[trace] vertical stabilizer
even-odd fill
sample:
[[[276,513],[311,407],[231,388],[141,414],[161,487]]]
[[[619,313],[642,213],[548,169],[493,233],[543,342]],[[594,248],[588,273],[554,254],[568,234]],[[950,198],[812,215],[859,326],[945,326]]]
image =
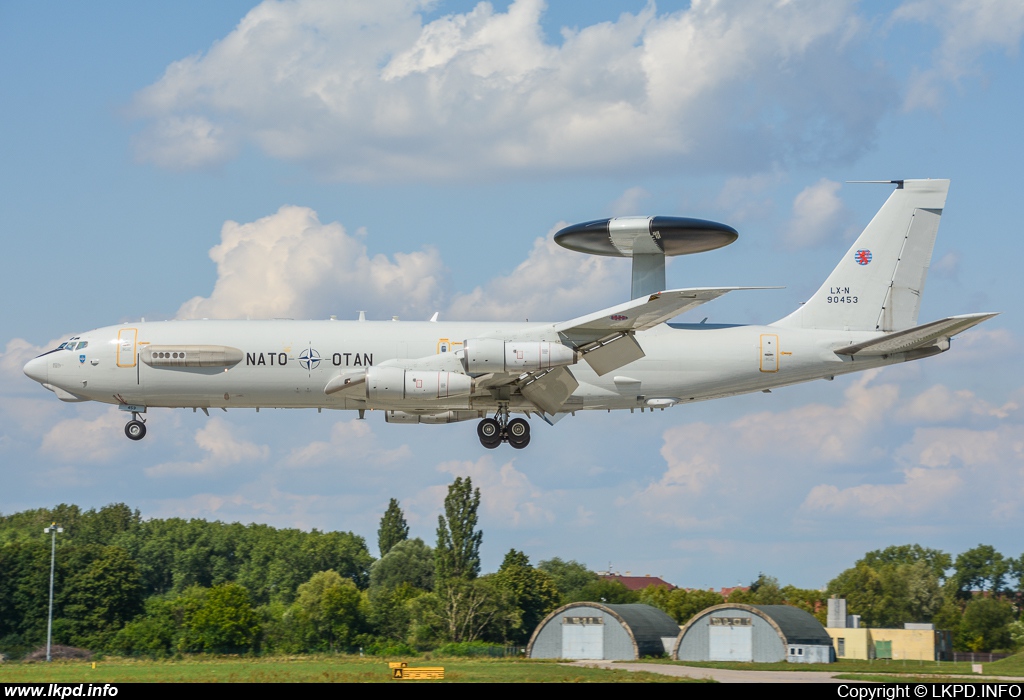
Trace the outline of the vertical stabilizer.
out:
[[[773,324],[777,326],[837,330],[858,330],[899,331],[916,326],[920,306],[920,301],[950,180],[895,180],[896,188],[814,296],[793,313]]]

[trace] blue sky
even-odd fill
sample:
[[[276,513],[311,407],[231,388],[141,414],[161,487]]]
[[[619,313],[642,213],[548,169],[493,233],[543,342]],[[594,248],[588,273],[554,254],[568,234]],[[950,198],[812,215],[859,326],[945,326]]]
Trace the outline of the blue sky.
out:
[[[151,517],[184,516],[356,531],[371,543],[389,497],[400,498],[415,534],[431,542],[447,483],[467,474],[483,489],[484,569],[495,569],[508,547],[524,549],[534,562],[555,555],[698,587],[744,584],[763,571],[800,586],[820,587],[866,550],[913,541],[956,553],[984,541],[1015,557],[1024,520],[1024,382],[1014,352],[1022,333],[1017,270],[1022,251],[1015,176],[1021,156],[1023,10],[1018,2],[707,2],[477,3],[394,0],[370,4],[229,2],[91,6],[14,2],[0,4],[0,229],[6,252],[0,259],[0,513],[72,501],[88,508],[124,500]],[[628,262],[585,258],[552,245],[550,235],[564,224],[618,214],[684,215],[725,221],[741,232],[735,245],[669,265],[669,285],[785,285],[787,289],[731,295],[696,312],[722,322],[772,322],[810,295],[888,194],[888,188],[846,180],[939,176],[953,180],[921,313],[922,322],[965,312],[1000,311],[1002,315],[963,336],[945,356],[869,374],[647,414],[582,415],[536,430],[529,450],[485,452],[472,425],[396,426],[313,412],[152,413],[147,440],[130,444],[121,433],[122,416],[104,406],[62,404],[20,373],[25,360],[65,335],[121,321],[195,316],[354,317],[361,308],[374,318],[567,318],[621,301],[628,295]],[[231,236],[249,236],[274,252],[255,266],[232,254]],[[312,255],[331,273],[304,276],[299,264]]]

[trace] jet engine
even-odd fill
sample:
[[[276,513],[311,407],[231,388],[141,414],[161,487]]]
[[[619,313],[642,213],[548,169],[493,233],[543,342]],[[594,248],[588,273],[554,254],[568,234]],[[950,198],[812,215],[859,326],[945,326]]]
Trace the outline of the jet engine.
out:
[[[464,340],[462,363],[467,372],[474,375],[496,372],[528,372],[549,369],[555,367],[574,364],[578,361],[579,353],[560,343],[544,341],[506,341],[499,339],[483,338]]]
[[[469,397],[473,387],[473,380],[468,376],[452,372],[409,370],[396,367],[377,366],[366,369],[366,399],[373,403],[393,403],[403,401],[434,401],[459,397]]]

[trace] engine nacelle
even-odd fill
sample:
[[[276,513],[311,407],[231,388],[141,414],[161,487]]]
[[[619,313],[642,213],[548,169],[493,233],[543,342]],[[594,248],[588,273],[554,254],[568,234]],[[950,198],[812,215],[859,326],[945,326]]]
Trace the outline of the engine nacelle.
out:
[[[410,370],[385,366],[383,367],[371,367],[366,370],[366,398],[372,403],[392,403],[404,401],[422,401],[427,402],[460,397],[469,397],[472,391],[473,383],[472,379],[465,375],[452,372]]]
[[[568,347],[559,343],[546,341],[506,341],[499,339],[482,338],[464,340],[462,363],[468,373],[475,375],[493,372],[501,373],[526,372],[549,369],[560,366],[575,364],[578,360],[580,354]]]
[[[401,411],[389,410],[384,412],[386,423],[405,424],[444,424],[472,420],[478,420],[486,416],[486,412],[469,410],[452,410],[434,414],[420,414]]]

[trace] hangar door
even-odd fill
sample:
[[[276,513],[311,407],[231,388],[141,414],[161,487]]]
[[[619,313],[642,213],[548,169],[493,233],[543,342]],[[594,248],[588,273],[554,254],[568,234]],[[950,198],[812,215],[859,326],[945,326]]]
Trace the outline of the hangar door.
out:
[[[712,617],[710,621],[709,634],[709,661],[738,661],[749,662],[753,661],[752,646],[752,622],[751,618],[727,617]]]
[[[603,647],[604,635],[603,619],[599,617],[564,617],[562,627],[562,646],[561,657],[568,659],[604,659]]]

